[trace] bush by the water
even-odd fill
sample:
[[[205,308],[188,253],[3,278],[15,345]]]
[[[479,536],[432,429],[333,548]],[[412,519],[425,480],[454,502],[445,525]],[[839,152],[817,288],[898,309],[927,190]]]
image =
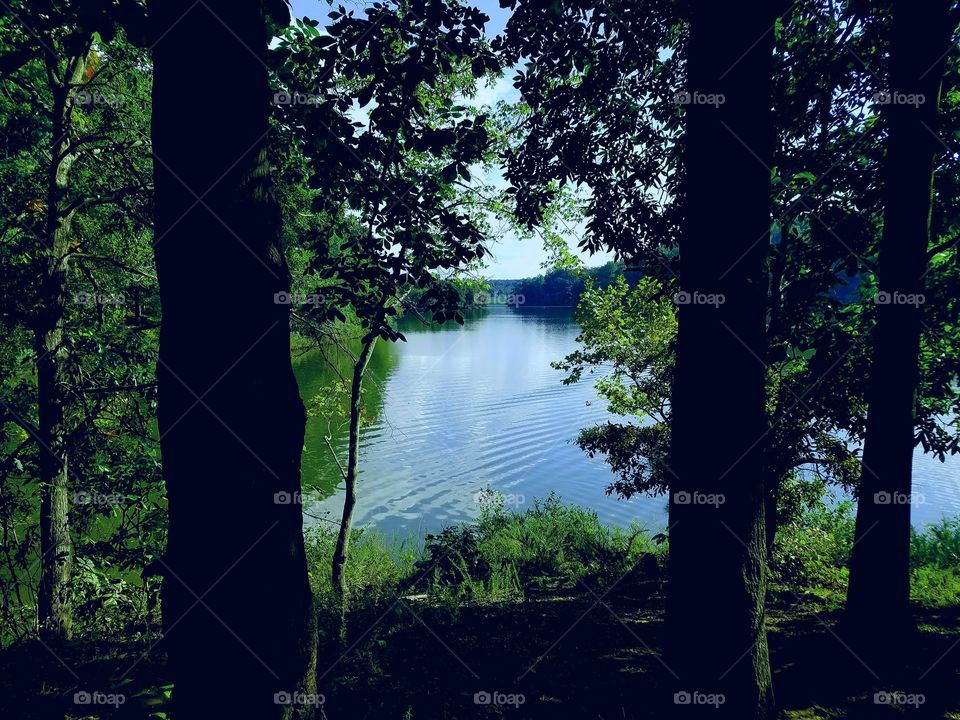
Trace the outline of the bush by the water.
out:
[[[475,521],[448,527],[423,539],[391,539],[377,531],[354,529],[346,575],[349,594],[352,598],[415,595],[446,603],[512,601],[552,593],[598,592],[613,587],[643,598],[660,591],[669,544],[637,523],[626,529],[605,526],[594,511],[563,503],[555,493],[535,501],[528,507],[516,510],[505,507],[503,496],[487,490],[480,495],[480,515]],[[814,594],[839,607],[846,592],[849,558],[854,539],[855,519],[853,502],[816,503],[779,529],[770,562],[770,583],[797,592]],[[960,602],[960,518],[952,518],[913,532],[911,547],[912,600],[923,606],[938,607]],[[317,528],[308,533],[308,558],[312,583],[321,603],[334,598],[330,581],[330,564],[336,539],[335,528]]]
[[[414,593],[445,601],[504,601],[547,592],[594,590],[615,584],[622,588],[644,585],[652,592],[659,586],[665,545],[658,545],[644,527],[635,524],[626,530],[603,525],[594,511],[563,503],[555,493],[522,510],[507,509],[502,495],[486,490],[479,496],[480,514],[476,521],[449,527],[427,536],[421,545],[415,540],[390,540],[380,533],[354,529],[346,575],[349,594],[353,597],[372,594]],[[335,529],[325,527],[311,531],[308,538],[308,558],[314,588],[321,600],[333,597],[329,570],[336,539]]]
[[[601,587],[640,581],[644,570],[651,581],[658,577],[660,551],[644,528],[636,523],[626,530],[603,525],[594,511],[563,504],[556,494],[537,500],[526,510],[515,511],[505,508],[502,497],[491,491],[480,495],[481,517],[474,523],[452,527],[427,537],[424,556],[417,564],[423,586],[432,593],[460,598],[489,599],[506,599],[532,593]]]
[[[849,559],[854,540],[855,508],[851,501],[841,501],[833,505],[821,502],[799,514],[796,520],[779,529],[770,562],[772,581],[792,589],[822,596],[838,606],[842,604],[847,587]],[[927,607],[943,607],[960,602],[960,518],[945,518],[920,530],[912,527],[910,553],[911,575],[911,597],[914,602]]]

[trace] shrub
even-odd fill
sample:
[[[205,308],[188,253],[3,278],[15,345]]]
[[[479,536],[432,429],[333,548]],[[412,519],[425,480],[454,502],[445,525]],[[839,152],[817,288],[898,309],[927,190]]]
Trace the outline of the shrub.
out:
[[[960,566],[960,518],[942,518],[938,523],[930,525],[920,532],[912,528],[911,535],[911,567],[915,569],[927,566],[935,566],[941,568],[955,568]]]
[[[911,569],[911,596],[914,601],[927,607],[944,607],[960,604],[960,518],[942,518],[938,523],[930,525],[919,532],[912,528],[910,553]]]
[[[849,559],[854,539],[855,519],[853,502],[843,501],[831,507],[821,502],[801,513],[794,521],[783,526],[778,533],[770,563],[773,580],[793,588],[816,592],[846,593]],[[960,518],[944,519],[919,531],[912,527],[910,553],[911,575],[911,597],[914,602],[931,607],[942,607],[960,603]]]
[[[782,526],[778,531],[770,562],[772,580],[794,587],[845,590],[847,582],[847,567],[855,529],[855,518],[852,501],[840,501],[832,507],[823,500],[800,513],[794,521]]]
[[[563,504],[555,493],[522,511],[511,511],[504,508],[503,497],[487,490],[481,497],[481,514],[476,523],[449,528],[427,538],[424,559],[418,563],[418,570],[428,573],[430,592],[460,598],[498,600],[544,591],[573,589],[582,584],[604,586],[614,583],[632,571],[644,555],[652,555],[657,549],[642,527],[637,525],[626,531],[604,526],[594,511]]]
[[[368,597],[375,598],[394,593],[409,576],[419,555],[416,544],[406,540],[387,538],[383,533],[365,528],[352,529],[349,554],[344,573],[348,595],[353,598]],[[331,600],[334,595],[331,576],[332,559],[337,539],[337,529],[331,526],[313,528],[308,531],[306,537],[306,553],[311,586],[321,603]]]

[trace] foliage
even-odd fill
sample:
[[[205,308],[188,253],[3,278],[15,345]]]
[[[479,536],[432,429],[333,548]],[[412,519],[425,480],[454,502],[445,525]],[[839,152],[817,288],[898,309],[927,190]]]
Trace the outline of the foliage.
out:
[[[346,565],[345,578],[349,594],[353,597],[369,600],[396,592],[409,576],[419,555],[417,544],[389,538],[377,531],[361,528],[352,530],[350,563]],[[335,595],[329,571],[337,538],[336,528],[320,525],[309,530],[306,535],[307,558],[311,585],[320,602],[333,601]]]
[[[795,593],[808,592],[825,596],[838,605],[846,594],[849,559],[854,540],[855,517],[853,502],[843,500],[831,505],[821,500],[780,528],[770,562],[773,581]],[[911,575],[911,599],[919,605],[934,608],[955,606],[960,599],[960,518],[943,518],[940,522],[918,529],[912,527],[910,553]]]
[[[376,340],[405,340],[394,324],[403,307],[426,312],[439,324],[450,318],[462,324],[463,296],[451,278],[476,266],[486,254],[483,193],[470,184],[473,166],[492,160],[487,115],[461,103],[475,90],[477,79],[500,68],[482,36],[486,15],[455,0],[402,0],[372,5],[361,19],[342,7],[330,13],[331,22],[322,33],[317,22],[305,18],[283,32],[272,56],[277,92],[276,126],[292,135],[307,163],[308,184],[318,189],[310,206],[331,221],[327,230],[309,234],[313,255],[308,265],[318,279],[323,294],[303,311],[318,322],[347,321],[343,308],[351,307],[363,336],[352,374],[348,458],[345,464],[336,459],[347,487],[339,541],[331,561],[334,581],[347,597],[341,574],[348,553],[359,452],[359,404],[367,360]],[[334,249],[327,236],[330,229],[340,241]],[[407,297],[415,291],[416,307]]]
[[[832,506],[822,501],[805,510],[796,521],[781,527],[774,545],[770,565],[774,581],[798,588],[825,587],[838,592],[845,591],[850,548],[853,543],[855,520],[852,502],[842,501]]]
[[[937,567],[943,569],[960,568],[960,518],[956,517],[949,518],[944,517],[937,523],[927,526],[921,533],[912,528],[910,556],[912,568],[917,569],[927,566]]]
[[[142,615],[157,591],[137,576],[160,552],[166,531],[155,424],[154,368],[158,338],[159,308],[152,258],[149,128],[151,80],[148,57],[129,40],[137,3],[118,3],[115,16],[93,3],[32,3],[3,18],[6,59],[19,59],[0,71],[0,122],[18,131],[6,134],[0,153],[0,278],[0,322],[5,340],[0,345],[0,437],[4,456],[0,469],[0,518],[4,536],[0,589],[4,607],[3,643],[26,636],[35,624],[36,573],[41,564],[38,533],[39,475],[37,362],[42,358],[34,337],[57,305],[65,315],[63,348],[56,359],[61,366],[71,487],[70,518],[76,555],[73,594],[80,631],[107,635],[120,627],[107,623],[107,617]],[[65,293],[54,298],[43,281],[51,258],[49,228],[56,217],[66,218],[70,233],[68,254],[60,259],[66,270]],[[50,178],[55,166],[66,184],[54,207],[50,207]],[[72,85],[67,68],[80,61],[81,79]],[[59,115],[65,137],[54,137]],[[128,31],[116,31],[116,18]]]
[[[859,448],[864,435],[872,333],[877,307],[876,255],[882,215],[880,171],[884,150],[884,117],[877,94],[887,92],[889,14],[865,12],[857,3],[805,0],[786,9],[776,25],[774,120],[777,141],[771,175],[772,230],[767,265],[768,303],[766,356],[756,358],[767,370],[769,432],[766,456],[770,492],[779,501],[779,484],[797,476],[798,468],[809,467],[810,494],[826,481],[854,490],[859,480]],[[538,0],[513,0],[505,35],[495,44],[506,65],[518,64],[515,80],[521,103],[504,163],[519,217],[534,226],[560,186],[575,184],[587,194],[582,248],[612,251],[661,283],[664,299],[676,293],[678,222],[684,211],[682,152],[684,106],[692,101],[685,80],[687,30],[680,5],[656,2],[606,4],[601,9],[579,2],[550,3]],[[941,132],[944,152],[937,158],[935,228],[928,283],[915,433],[924,450],[942,458],[957,451],[958,356],[956,285],[956,203],[949,199],[958,180],[954,132]],[[580,440],[588,452],[602,452],[618,476],[610,488],[622,494],[663,487],[663,479],[646,476],[665,456],[667,424],[639,429],[637,423],[612,423],[587,430]],[[947,91],[944,102],[945,127],[956,120],[958,95]],[[955,86],[959,61],[951,54],[945,87]],[[607,320],[584,313],[586,322],[603,325]],[[615,362],[615,345],[599,361]],[[640,357],[635,367],[639,378],[647,363]]]
[[[617,586],[622,589],[643,587],[646,594],[658,591],[665,550],[637,523],[627,529],[603,526],[595,512],[563,503],[555,493],[522,510],[507,510],[503,496],[488,489],[480,494],[480,516],[473,522],[447,527],[421,541],[391,539],[381,533],[363,529],[353,529],[351,564],[347,565],[346,576],[351,593],[364,608],[389,598],[414,592],[426,593],[431,600],[446,603],[512,601],[531,595],[560,592],[573,592]],[[338,607],[327,572],[336,540],[336,531],[326,527],[312,529],[308,534],[307,550],[311,581],[322,606]]]
[[[503,0],[512,11],[504,36],[489,44],[482,12],[456,0],[385,0],[358,12],[335,8],[326,24],[304,18],[287,27],[283,1],[267,4],[279,37],[271,52],[275,112],[269,152],[282,219],[282,243],[293,277],[294,329],[327,350],[354,354],[356,337],[401,340],[395,321],[404,312],[463,322],[462,309],[508,286],[477,277],[495,232],[489,219],[510,209],[525,240],[540,232],[552,259],[542,276],[507,282],[521,304],[577,306],[580,348],[557,363],[567,383],[593,379],[613,418],[579,434],[579,447],[606,460],[614,475],[609,491],[620,496],[665,491],[676,328],[677,239],[685,208],[683,163],[687,31],[681,2]],[[5,644],[34,632],[39,505],[35,326],[52,301],[42,278],[51,210],[47,197],[56,105],[63,102],[74,159],[63,203],[72,219],[64,302],[66,335],[62,359],[76,557],[73,590],[79,634],[106,639],[152,631],[157,621],[157,560],[164,543],[166,513],[156,438],[154,381],[160,311],[152,267],[149,128],[151,83],[142,3],[131,0],[9,0],[0,25],[0,366],[0,606]],[[773,112],[777,139],[771,175],[771,236],[765,280],[768,290],[766,374],[769,427],[767,456],[780,527],[770,560],[774,578],[785,589],[842,595],[854,530],[850,502],[824,503],[828,483],[856,491],[876,311],[886,122],[876,95],[889,90],[889,16],[853,1],[800,0],[777,22]],[[434,602],[500,601],[614,585],[657,591],[665,551],[637,527],[618,531],[552,495],[521,511],[507,510],[495,494],[486,494],[477,522],[444,529],[418,545],[355,529],[346,579],[351,595],[378,601],[422,590]],[[960,58],[948,57],[936,178],[915,426],[918,445],[941,459],[960,450],[959,240],[960,230]],[[946,519],[910,537],[913,600],[937,608],[960,600],[960,520]],[[334,596],[327,571],[337,536],[322,527],[310,532],[308,549],[313,590],[324,604]],[[491,110],[472,107],[478,84],[497,76],[511,66],[519,100]],[[343,415],[350,389],[341,381],[311,400],[310,411],[332,424]],[[581,250],[613,252],[616,261],[585,269],[552,226],[576,223]],[[509,188],[506,194],[485,176],[500,159]],[[81,58],[81,80],[70,88],[66,58]]]
[[[144,635],[149,637],[160,628],[159,603],[159,583],[157,577],[141,583],[140,578],[122,568],[114,567],[106,556],[96,554],[79,556],[74,570],[75,622],[77,633],[86,639],[109,640],[119,637],[134,639]]]
[[[588,285],[602,289],[606,287],[625,271],[624,263],[612,261],[596,268],[586,268],[579,265],[572,267],[560,263],[540,276],[513,281],[511,291],[517,298],[523,297],[522,305],[536,307],[575,307]]]
[[[319,278],[332,281],[323,285],[326,304],[312,309],[324,319],[344,319],[340,307],[351,305],[368,338],[403,339],[391,326],[406,288],[419,288],[419,301],[440,323],[449,317],[463,321],[458,312],[459,294],[441,279],[444,273],[464,269],[485,256],[483,220],[470,185],[471,165],[484,162],[488,152],[487,116],[458,102],[473,90],[475,79],[499,67],[481,37],[486,16],[475,9],[455,3],[417,0],[374,5],[362,19],[341,8],[330,13],[332,23],[321,33],[315,21],[303,19],[285,31],[273,53],[277,91],[278,122],[297,137],[310,164],[310,185],[319,189],[312,208],[354,226],[335,255],[324,234],[314,237],[316,251],[313,267]]]
[[[578,591],[584,586],[602,587],[616,583],[629,574],[635,582],[639,573],[651,570],[648,562],[635,572],[644,557],[655,552],[655,546],[638,525],[627,531],[602,526],[595,512],[563,504],[555,493],[521,511],[506,510],[502,496],[487,490],[481,497],[481,513],[477,523],[447,528],[438,534],[427,536],[425,556],[416,566],[426,574],[426,587],[434,594],[462,599],[502,600],[530,593],[561,590]]]
[[[584,373],[597,376],[594,384],[600,396],[607,401],[610,414],[629,419],[619,423],[610,422],[581,431],[577,444],[590,456],[602,454],[616,476],[608,490],[626,498],[636,492],[663,493],[669,480],[666,465],[669,444],[668,419],[677,326],[675,305],[665,297],[661,283],[652,278],[642,278],[632,289],[621,275],[606,290],[589,285],[581,297],[575,316],[582,329],[577,342],[583,347],[552,366],[567,373],[565,385],[583,380]]]
[[[579,245],[590,251],[609,250],[632,263],[644,260],[657,265],[666,262],[659,249],[674,243],[678,228],[681,173],[678,166],[680,109],[673,99],[680,85],[682,65],[675,50],[682,34],[676,4],[667,2],[559,3],[540,0],[512,0],[506,4],[513,11],[504,35],[496,44],[507,66],[523,61],[514,78],[524,111],[503,163],[520,219],[535,225],[560,188],[570,183],[590,190],[585,209],[586,228]]]

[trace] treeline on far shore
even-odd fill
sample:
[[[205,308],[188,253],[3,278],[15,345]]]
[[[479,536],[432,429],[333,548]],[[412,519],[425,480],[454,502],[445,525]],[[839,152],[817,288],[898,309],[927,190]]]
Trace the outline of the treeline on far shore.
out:
[[[595,267],[556,267],[538,276],[518,279],[489,279],[477,281],[460,282],[459,289],[467,307],[476,308],[493,305],[540,307],[575,307],[588,283],[597,288],[605,288],[626,270],[625,263],[618,261],[611,261]],[[637,273],[629,272],[627,276],[628,283],[632,281]]]

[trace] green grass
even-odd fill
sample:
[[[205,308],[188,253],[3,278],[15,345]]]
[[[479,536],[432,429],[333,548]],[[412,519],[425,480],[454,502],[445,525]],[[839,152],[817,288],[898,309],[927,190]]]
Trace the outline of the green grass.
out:
[[[933,566],[947,569],[960,567],[960,518],[944,518],[939,522],[929,526],[921,533],[913,532],[911,539],[911,563],[914,568]]]
[[[855,519],[853,502],[845,501],[831,507],[823,503],[803,511],[795,521],[779,528],[770,561],[771,581],[797,590],[801,590],[828,597],[837,593],[845,594],[847,584],[849,555],[854,539]]]
[[[659,544],[639,523],[626,530],[603,525],[594,511],[563,503],[554,493],[522,510],[510,510],[496,492],[481,493],[479,518],[419,539],[391,540],[380,532],[354,529],[345,577],[350,598],[377,601],[400,594],[426,594],[430,599],[453,605],[465,602],[508,602],[548,594],[596,591],[616,583],[620,588],[644,586],[649,593],[657,590],[665,563],[668,544]],[[845,501],[832,506],[822,503],[803,511],[795,521],[780,528],[770,562],[772,585],[820,597],[828,605],[840,607],[846,594],[850,551],[854,540],[855,516],[853,503]],[[911,543],[912,601],[925,607],[938,608],[960,603],[960,518],[952,518],[913,532]],[[335,601],[330,579],[330,565],[336,538],[334,527],[310,530],[307,551],[312,585],[322,604]]]
[[[354,529],[351,534],[348,560],[344,573],[348,596],[356,598],[393,594],[409,578],[420,555],[419,543],[410,540],[392,539],[377,531],[366,529]],[[334,601],[331,572],[332,560],[337,538],[337,529],[332,526],[312,528],[306,535],[306,549],[308,568],[312,589],[322,603]]]
[[[426,575],[425,588],[433,594],[471,600],[497,600],[523,597],[527,595],[606,586],[634,573],[657,566],[660,550],[643,527],[637,524],[627,530],[610,528],[600,522],[596,512],[562,503],[556,494],[537,500],[526,510],[515,511],[505,508],[501,496],[487,490],[481,497],[481,515],[475,523],[453,527],[427,538],[425,557],[417,565]]]
[[[392,541],[379,533],[355,529],[345,574],[350,598],[382,597],[398,593],[427,594],[431,599],[450,603],[518,600],[532,594],[600,588],[616,582],[636,582],[641,575],[659,575],[665,547],[657,546],[643,527],[637,524],[627,530],[603,526],[595,512],[563,503],[554,493],[520,512],[505,508],[502,496],[488,491],[481,494],[481,513],[477,521],[449,527],[436,534],[427,535],[422,547],[416,540]],[[329,570],[336,538],[334,529],[312,529],[306,543],[312,585],[321,602],[334,601]]]
[[[804,511],[796,521],[779,530],[771,562],[771,580],[776,584],[821,597],[830,605],[842,606],[847,586],[849,558],[854,538],[855,508],[852,502],[844,501],[831,508],[823,503]],[[910,557],[911,569],[911,598],[914,603],[927,608],[942,608],[960,603],[960,518],[946,518],[921,530],[912,529]]]

